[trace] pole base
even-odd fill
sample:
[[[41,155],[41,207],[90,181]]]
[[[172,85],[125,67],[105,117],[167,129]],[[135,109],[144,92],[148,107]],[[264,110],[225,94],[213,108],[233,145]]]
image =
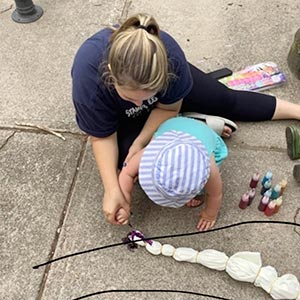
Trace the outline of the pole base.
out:
[[[18,23],[30,23],[34,22],[40,18],[43,14],[43,10],[40,6],[36,5],[34,5],[34,8],[30,14],[20,14],[17,10],[16,8],[12,14],[12,20]]]

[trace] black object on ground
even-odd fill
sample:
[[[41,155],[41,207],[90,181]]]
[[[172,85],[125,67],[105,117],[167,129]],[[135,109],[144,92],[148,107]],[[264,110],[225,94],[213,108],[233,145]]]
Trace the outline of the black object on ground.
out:
[[[213,71],[207,74],[209,75],[215,79],[219,79],[232,75],[233,72],[230,69],[226,68],[221,68],[223,69],[219,69],[215,71]]]
[[[16,8],[12,14],[12,18],[15,22],[20,23],[29,23],[34,22],[40,18],[43,14],[43,10],[40,6],[34,5],[32,0],[15,0],[16,6]]]
[[[298,164],[294,166],[293,171],[293,175],[296,181],[300,183],[300,164]]]

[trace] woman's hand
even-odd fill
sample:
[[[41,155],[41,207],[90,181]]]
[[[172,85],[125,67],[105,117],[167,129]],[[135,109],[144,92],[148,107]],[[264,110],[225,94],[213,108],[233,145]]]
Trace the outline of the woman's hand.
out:
[[[114,224],[125,224],[126,219],[130,214],[130,204],[126,200],[123,194],[119,185],[118,179],[118,175],[117,166],[118,157],[117,134],[115,133],[105,138],[91,137],[94,154],[101,177],[104,188],[103,206],[103,210],[105,217],[109,223]]]
[[[128,221],[130,214],[130,205],[126,200],[119,187],[118,187],[113,190],[108,192],[104,192],[103,203],[103,210],[105,217],[108,222],[112,224],[119,225],[126,224],[126,218]],[[122,218],[120,218],[120,212],[122,212]]]

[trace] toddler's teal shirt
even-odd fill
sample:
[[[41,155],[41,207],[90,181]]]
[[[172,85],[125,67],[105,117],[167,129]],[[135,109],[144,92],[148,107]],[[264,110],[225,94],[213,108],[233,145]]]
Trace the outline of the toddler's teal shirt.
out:
[[[192,135],[198,139],[205,147],[208,153],[209,157],[214,152],[215,160],[218,167],[225,159],[228,155],[228,150],[226,145],[221,137],[214,131],[210,128],[203,122],[191,118],[183,117],[175,117],[168,120],[161,124],[157,131],[155,132],[154,137],[160,136],[167,131],[174,130],[183,132],[188,133]]]

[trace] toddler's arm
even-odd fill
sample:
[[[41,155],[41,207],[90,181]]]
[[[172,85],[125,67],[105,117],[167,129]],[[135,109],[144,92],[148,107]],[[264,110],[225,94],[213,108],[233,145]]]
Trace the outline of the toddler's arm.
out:
[[[128,203],[129,202],[130,204],[131,199],[131,195],[134,185],[135,179],[138,174],[139,165],[144,149],[143,149],[134,154],[134,155],[127,163],[122,169],[119,175],[119,183],[121,190],[123,193]]]
[[[220,174],[219,169],[216,165],[214,155],[212,155],[210,161],[211,167],[210,172],[210,176],[205,186],[206,200],[205,207],[200,213],[200,219],[197,225],[197,229],[201,231],[210,229],[214,226],[217,218],[218,213],[221,207],[222,197],[222,180]]]

